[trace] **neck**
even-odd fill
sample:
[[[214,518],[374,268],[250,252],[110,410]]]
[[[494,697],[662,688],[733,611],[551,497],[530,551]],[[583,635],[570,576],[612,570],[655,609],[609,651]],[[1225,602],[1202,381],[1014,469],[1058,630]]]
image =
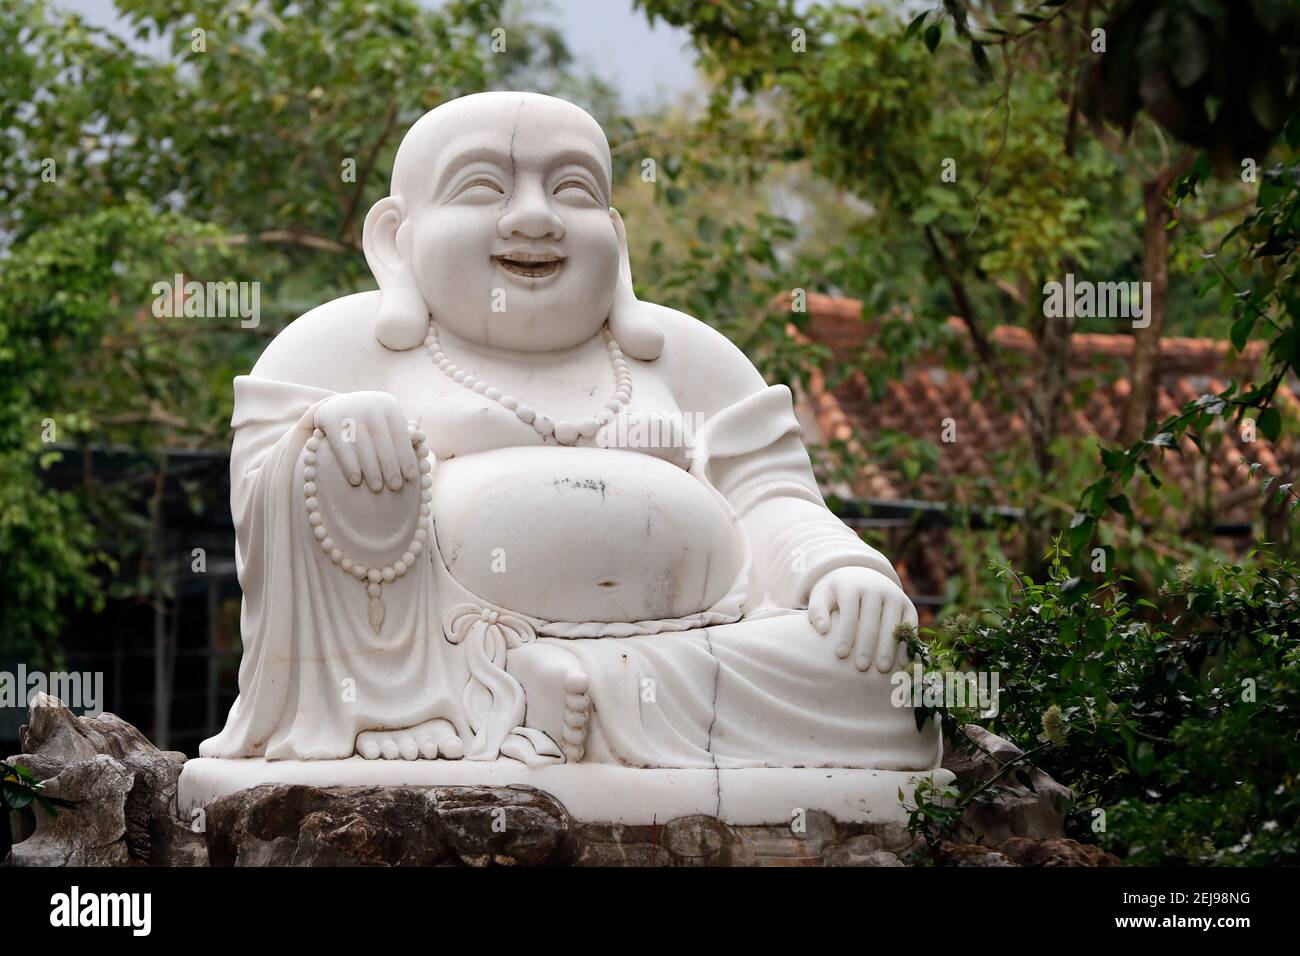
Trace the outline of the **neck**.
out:
[[[469,338],[452,331],[444,326],[434,323],[437,335],[444,347],[454,353],[499,361],[506,363],[538,365],[561,364],[598,349],[603,353],[605,349],[603,334],[606,326],[602,325],[593,335],[575,345],[538,351],[528,351],[504,348],[479,339]]]

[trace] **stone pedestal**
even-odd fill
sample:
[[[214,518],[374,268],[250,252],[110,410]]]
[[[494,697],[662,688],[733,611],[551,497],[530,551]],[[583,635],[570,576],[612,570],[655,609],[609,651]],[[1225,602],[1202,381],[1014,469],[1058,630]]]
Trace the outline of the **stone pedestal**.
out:
[[[179,778],[178,803],[182,816],[236,791],[268,784],[298,785],[319,788],[356,787],[499,787],[523,784],[554,796],[577,821],[614,825],[647,825],[695,815],[706,815],[732,825],[788,825],[797,814],[819,811],[842,823],[905,824],[908,816],[898,792],[908,801],[918,781],[931,777],[938,786],[953,780],[951,771],[912,772],[819,768],[765,768],[714,770],[644,769],[592,764],[530,767],[509,758],[490,762],[433,760],[367,760],[355,757],[343,760],[289,761],[195,759],[187,762]]]

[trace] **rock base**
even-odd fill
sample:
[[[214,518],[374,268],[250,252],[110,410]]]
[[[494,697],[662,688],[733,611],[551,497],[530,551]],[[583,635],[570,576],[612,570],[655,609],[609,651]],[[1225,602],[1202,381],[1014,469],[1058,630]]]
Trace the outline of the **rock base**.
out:
[[[944,842],[936,853],[899,823],[845,824],[820,811],[809,812],[782,826],[728,825],[709,815],[693,815],[651,825],[595,824],[576,821],[555,797],[530,787],[324,788],[282,784],[261,786],[216,798],[199,818],[206,826],[212,866],[456,866],[805,866],[898,867],[936,863],[959,866],[1105,866],[1119,863],[1099,850],[1067,839],[1037,840],[1017,836],[996,847]]]
[[[729,826],[710,816],[695,815],[647,825],[593,824],[576,821],[555,797],[530,787],[322,788],[283,784],[262,786],[216,798],[205,811],[211,865],[516,865],[645,866],[784,865],[807,866],[834,865],[896,866],[924,847],[899,824],[840,824],[823,812],[813,811],[784,826]]]
[[[207,865],[206,840],[180,822],[176,803],[177,783],[186,759],[183,753],[160,751],[133,726],[108,712],[95,718],[76,716],[55,698],[38,693],[30,709],[29,724],[19,733],[23,754],[8,758],[8,763],[24,765],[43,785],[44,794],[76,803],[52,816],[34,805],[10,814],[13,843],[8,862],[26,866]]]
[[[944,865],[970,867],[1118,865],[1116,857],[1064,837],[1061,821],[1069,792],[1044,776],[1030,788],[1011,789],[998,802],[971,808],[954,840],[931,846],[908,832],[897,788],[908,794],[915,775],[843,770],[655,771],[596,767],[579,786],[576,767],[531,770],[520,765],[433,761],[393,762],[336,761],[300,765],[323,781],[271,781],[240,787],[240,778],[225,778],[225,792],[212,792],[212,772],[234,769],[253,775],[286,763],[186,760],[182,754],[159,751],[132,726],[113,716],[77,717],[52,698],[42,698],[21,738],[25,753],[8,759],[32,770],[48,794],[77,802],[53,817],[31,807],[10,815],[14,844],[7,863],[34,866],[356,866],[864,866]],[[981,780],[1019,753],[1007,741],[971,728],[980,755],[949,763],[959,778]],[[342,786],[330,783],[345,764],[345,773],[374,774],[376,766],[398,776],[390,785]],[[463,774],[507,774],[507,779],[484,782],[446,780],[446,770]],[[572,790],[567,801],[551,790],[508,778],[520,774]],[[410,773],[437,773],[424,785],[412,785]],[[946,783],[954,774],[940,769],[935,782]],[[651,787],[637,793],[634,782]]]

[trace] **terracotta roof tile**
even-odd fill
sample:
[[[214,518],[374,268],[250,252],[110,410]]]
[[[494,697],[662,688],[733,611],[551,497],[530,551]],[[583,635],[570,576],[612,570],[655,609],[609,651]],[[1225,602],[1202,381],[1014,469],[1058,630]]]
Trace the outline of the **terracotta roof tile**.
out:
[[[810,375],[811,393],[803,397],[823,434],[862,450],[887,433],[898,433],[939,447],[937,468],[924,468],[911,480],[895,462],[870,460],[856,483],[854,493],[874,499],[982,502],[987,495],[1001,505],[1024,506],[998,479],[1008,473],[1000,458],[1028,453],[1029,433],[1015,401],[1007,408],[993,391],[978,388],[978,369],[952,370],[937,356],[921,358],[901,379],[887,382],[883,399],[875,401],[861,371],[831,390],[819,371]],[[1247,483],[1239,462],[1243,456],[1275,474],[1289,473],[1299,461],[1294,447],[1275,448],[1262,438],[1246,443],[1230,424],[1216,437],[1208,436],[1208,455],[1202,456],[1189,439],[1182,442],[1182,453],[1165,454],[1157,473],[1183,490],[1188,511],[1210,491],[1220,524],[1250,524],[1259,511],[1258,493],[1241,493]],[[1077,333],[1072,340],[1074,394],[1062,417],[1063,432],[1115,444],[1131,386],[1124,376],[1133,351],[1133,337],[1121,334]],[[1255,343],[1239,356],[1228,343],[1219,340],[1175,337],[1162,340],[1157,410],[1165,418],[1202,394],[1220,391],[1228,378],[1245,379],[1263,358],[1263,345]],[[839,361],[852,361],[868,342],[874,322],[864,321],[858,301],[813,294],[808,296],[807,337],[830,348]],[[952,569],[944,533],[927,531],[914,536],[899,564],[905,564],[909,594],[941,594]],[[989,337],[1002,349],[1025,353],[1027,373],[1037,349],[1031,332],[1021,328],[1003,326],[992,329]],[[1300,415],[1300,401],[1288,387],[1277,398],[1285,410]],[[956,423],[957,443],[941,443],[941,422],[948,417]],[[1027,374],[1013,388],[1021,394],[1020,407],[1026,407],[1033,378]],[[965,336],[965,324],[953,317],[949,327]]]

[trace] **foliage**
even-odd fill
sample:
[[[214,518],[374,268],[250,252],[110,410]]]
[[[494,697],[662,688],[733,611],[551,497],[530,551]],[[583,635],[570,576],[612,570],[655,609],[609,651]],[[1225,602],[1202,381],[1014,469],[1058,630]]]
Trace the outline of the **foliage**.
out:
[[[1127,135],[1144,114],[1181,141],[1204,149],[1178,179],[1170,197],[1176,209],[1185,209],[1211,182],[1211,171],[1251,182],[1266,153],[1278,151],[1277,163],[1264,169],[1252,212],[1202,253],[1212,273],[1199,287],[1199,298],[1218,290],[1218,310],[1231,321],[1230,341],[1238,352],[1245,350],[1255,329],[1264,330],[1268,368],[1263,382],[1232,385],[1215,395],[1203,395],[1166,420],[1152,423],[1141,440],[1124,449],[1101,449],[1103,472],[1084,492],[1070,530],[1070,546],[1080,552],[1098,531],[1103,516],[1112,511],[1136,521],[1126,489],[1137,474],[1145,474],[1158,489],[1160,482],[1151,463],[1188,442],[1201,452],[1224,416],[1239,426],[1250,411],[1261,435],[1275,442],[1283,430],[1283,416],[1275,401],[1280,386],[1300,367],[1300,336],[1295,289],[1297,186],[1300,182],[1300,115],[1300,10],[1285,0],[1123,0],[1108,11],[1106,21],[1089,36],[1106,44],[1105,55],[1078,62],[1077,107],[1090,117],[1119,125]],[[1070,0],[1041,0],[1035,12],[1017,11],[1018,32],[967,0],[949,0],[918,15],[907,31],[913,35],[931,19],[925,44],[934,52],[940,37],[929,32],[948,19],[957,33],[970,40],[973,60],[987,71],[986,45],[993,43],[1012,51],[1059,17],[1090,28],[1090,6]],[[1204,243],[1194,216],[1172,220],[1169,228],[1184,230],[1183,246]],[[1233,276],[1246,276],[1247,286],[1240,288]]]
[[[1091,60],[1080,74],[1081,104],[1084,113],[1129,130],[1143,110],[1179,140],[1207,150],[1221,172],[1239,173],[1243,157],[1262,157],[1300,102],[1300,9],[1285,0],[1250,0],[1244,3],[1221,0],[1184,0],[1172,3],[1159,0],[1129,0],[1114,7],[1104,24],[1108,55]]]
[[[1204,297],[1219,291],[1218,308],[1232,320],[1231,341],[1237,351],[1245,350],[1257,328],[1265,332],[1266,377],[1259,383],[1232,383],[1219,393],[1203,395],[1184,406],[1177,414],[1149,425],[1143,440],[1126,449],[1102,449],[1105,473],[1086,490],[1070,536],[1071,546],[1082,549],[1107,511],[1132,516],[1123,490],[1135,476],[1144,475],[1159,487],[1152,463],[1167,454],[1178,453],[1185,442],[1203,450],[1208,434],[1225,420],[1240,430],[1248,417],[1260,436],[1275,442],[1282,433],[1285,420],[1276,398],[1287,379],[1300,371],[1300,293],[1296,277],[1300,231],[1300,117],[1293,117],[1287,125],[1284,160],[1264,171],[1254,209],[1204,257],[1212,273],[1201,288]],[[1210,173],[1204,158],[1186,176],[1175,193],[1185,200]],[[1284,499],[1293,479],[1282,479],[1276,487]],[[1295,500],[1286,501],[1293,512]]]
[[[528,85],[533,76],[596,106],[606,102],[603,87],[573,78],[564,45],[553,29],[532,23],[512,4],[455,0],[430,10],[411,0],[226,4],[220,0],[118,0],[117,9],[142,47],[35,0],[0,0],[0,249],[0,549],[7,571],[0,582],[0,653],[54,665],[60,652],[53,636],[76,607],[98,608],[110,583],[119,596],[152,593],[156,568],[139,553],[149,544],[147,519],[120,504],[128,490],[89,478],[77,488],[51,491],[41,473],[67,447],[138,449],[156,461],[145,488],[161,474],[154,448],[220,448],[228,442],[232,376],[249,368],[268,338],[312,304],[370,286],[358,236],[364,211],[385,191],[399,132],[425,110],[450,97],[498,85]],[[158,318],[151,312],[155,284],[179,274],[188,280],[258,284],[262,311],[255,327],[233,319]],[[499,25],[507,29],[507,53],[492,53],[489,33]],[[140,575],[120,573],[139,557]]]
[[[1267,560],[1253,570],[1225,564],[1200,577],[1185,567],[1157,601],[1128,599],[1122,575],[1071,576],[1066,551],[1057,548],[1042,582],[1001,567],[1000,573],[1013,590],[1006,605],[975,616],[951,616],[923,654],[937,671],[979,671],[999,674],[1000,701],[996,716],[986,717],[971,709],[942,709],[941,719],[951,740],[961,740],[960,724],[975,722],[1027,749],[1023,760],[1005,768],[1006,779],[1026,782],[1028,766],[1038,767],[1073,790],[1077,800],[1071,822],[1080,838],[1097,840],[1132,863],[1235,864],[1295,864],[1300,858],[1300,794],[1293,781],[1300,739],[1300,579],[1295,565]],[[924,793],[912,825],[933,835],[952,829],[971,800],[989,796],[989,786],[969,783],[949,806]]]
[[[43,784],[35,778],[29,769],[19,764],[11,764],[6,761],[0,761],[0,801],[7,809],[17,811],[29,806],[34,802],[51,816],[57,816],[59,808],[74,808],[77,802],[63,798],[51,796],[43,792]]]
[[[190,245],[173,259],[176,270],[210,274],[231,256],[220,247],[202,244],[214,232],[172,213],[159,215],[137,200],[118,207],[73,217],[13,246],[0,265],[4,296],[0,303],[0,465],[0,551],[7,556],[7,573],[0,580],[0,628],[6,652],[54,662],[56,650],[46,642],[72,606],[97,607],[103,598],[94,576],[107,530],[102,522],[90,523],[80,492],[49,490],[33,463],[46,469],[65,447],[93,442],[148,447],[181,426],[207,436],[221,435],[225,415],[215,385],[234,368],[193,345],[201,330],[185,320],[158,321],[144,305],[156,276],[158,249]],[[192,419],[186,423],[173,409],[189,409]]]

